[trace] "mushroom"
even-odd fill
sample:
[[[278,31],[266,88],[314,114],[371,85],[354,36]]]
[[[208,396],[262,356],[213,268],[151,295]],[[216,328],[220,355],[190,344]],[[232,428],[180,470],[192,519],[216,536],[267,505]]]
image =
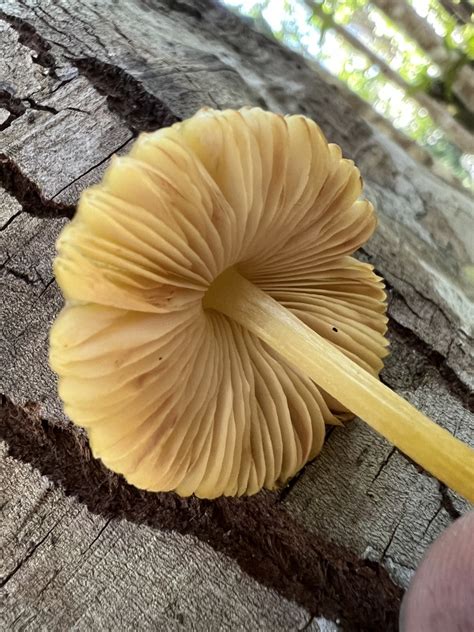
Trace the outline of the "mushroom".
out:
[[[373,233],[377,221],[371,203],[358,199],[363,185],[357,167],[342,157],[340,147],[328,143],[316,123],[303,116],[282,116],[251,107],[238,111],[202,110],[189,120],[139,137],[128,156],[114,157],[101,183],[82,193],[76,216],[60,235],[54,270],[67,303],[51,330],[50,362],[59,377],[59,393],[69,418],[87,430],[93,454],[138,488],[211,498],[223,495],[243,495],[283,485],[322,448],[326,424],[340,424],[357,414],[419,464],[473,501],[474,451],[427,418],[376,379],[387,351],[384,283],[371,266],[350,257]]]

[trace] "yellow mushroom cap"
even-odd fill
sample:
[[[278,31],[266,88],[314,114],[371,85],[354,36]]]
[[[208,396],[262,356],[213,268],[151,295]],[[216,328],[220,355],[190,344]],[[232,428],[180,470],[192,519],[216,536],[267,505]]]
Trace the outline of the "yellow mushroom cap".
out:
[[[51,329],[50,363],[59,377],[59,393],[70,419],[87,429],[93,454],[139,488],[212,498],[221,495],[243,495],[282,485],[321,450],[326,425],[349,418],[348,411],[258,338],[225,315],[203,307],[203,299],[212,281],[232,266],[372,374],[379,374],[386,351],[385,295],[381,279],[374,274],[372,267],[349,256],[370,237],[377,222],[370,202],[358,200],[362,185],[359,172],[352,162],[342,158],[339,146],[328,144],[317,124],[302,116],[285,117],[255,108],[237,111],[203,110],[187,121],[139,137],[128,156],[114,158],[101,183],[82,193],[76,216],[61,234],[54,269],[67,303]]]

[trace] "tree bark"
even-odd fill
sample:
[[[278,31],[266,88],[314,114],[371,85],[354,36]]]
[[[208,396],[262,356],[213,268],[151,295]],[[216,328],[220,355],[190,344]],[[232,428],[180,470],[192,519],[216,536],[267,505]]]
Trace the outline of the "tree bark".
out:
[[[47,331],[63,303],[51,270],[56,236],[72,215],[80,192],[100,178],[113,153],[127,152],[138,131],[156,129],[193,114],[199,107],[235,108],[250,104],[281,112],[299,112],[316,119],[328,137],[360,166],[368,195],[379,210],[379,227],[374,237],[357,256],[371,261],[388,280],[391,352],[382,376],[385,382],[462,439],[473,442],[473,418],[469,411],[469,389],[472,385],[471,287],[463,273],[473,265],[469,239],[474,204],[466,194],[437,179],[361,118],[334,87],[327,84],[302,58],[254,31],[244,22],[210,0],[131,0],[123,2],[0,0],[0,86],[6,93],[0,111],[0,181],[2,294],[1,389],[0,429],[5,443],[1,472],[5,490],[3,582],[8,595],[3,619],[8,630],[121,629],[151,628],[213,630],[231,629],[320,630],[396,630],[401,594],[428,544],[468,506],[464,501],[422,471],[358,421],[330,433],[322,453],[286,489],[245,499],[220,499],[214,502],[141,492],[108,471],[91,457],[86,437],[64,416],[47,362]]]

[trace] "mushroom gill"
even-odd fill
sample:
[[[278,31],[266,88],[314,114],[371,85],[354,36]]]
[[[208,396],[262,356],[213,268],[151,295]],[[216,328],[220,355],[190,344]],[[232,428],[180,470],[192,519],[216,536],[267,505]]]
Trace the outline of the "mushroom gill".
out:
[[[360,412],[350,395],[353,381],[375,380],[387,352],[384,284],[370,266],[349,256],[371,236],[377,222],[370,202],[358,200],[362,185],[359,172],[352,162],[342,158],[339,146],[328,144],[317,124],[302,116],[285,117],[255,108],[237,111],[203,110],[185,122],[139,137],[128,156],[114,158],[101,183],[82,193],[77,214],[58,239],[55,274],[67,303],[51,330],[50,362],[59,377],[59,393],[70,419],[87,430],[94,455],[137,487],[203,497],[249,494],[282,485],[322,448],[326,424],[337,424]],[[313,370],[303,357],[305,349],[324,340],[312,354]],[[344,369],[330,367],[343,358],[349,363]],[[294,341],[300,351],[288,350]],[[302,339],[296,342],[298,326]]]

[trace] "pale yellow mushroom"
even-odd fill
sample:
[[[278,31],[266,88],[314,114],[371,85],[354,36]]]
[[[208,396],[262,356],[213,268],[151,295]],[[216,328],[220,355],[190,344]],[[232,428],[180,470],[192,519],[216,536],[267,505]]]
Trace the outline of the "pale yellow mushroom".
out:
[[[349,256],[372,235],[377,220],[370,202],[359,200],[362,184],[359,172],[352,162],[342,158],[339,146],[328,144],[317,124],[302,116],[283,116],[248,108],[236,111],[203,110],[185,122],[139,137],[128,156],[114,158],[101,183],[82,193],[76,216],[60,235],[54,273],[67,302],[51,331],[50,363],[59,377],[59,393],[70,419],[87,430],[94,455],[138,488],[205,497],[249,494],[283,485],[322,448],[326,424],[337,424],[357,413],[423,466],[472,500],[474,464],[473,452],[381,384],[377,378],[387,351],[384,282],[366,265]]]

